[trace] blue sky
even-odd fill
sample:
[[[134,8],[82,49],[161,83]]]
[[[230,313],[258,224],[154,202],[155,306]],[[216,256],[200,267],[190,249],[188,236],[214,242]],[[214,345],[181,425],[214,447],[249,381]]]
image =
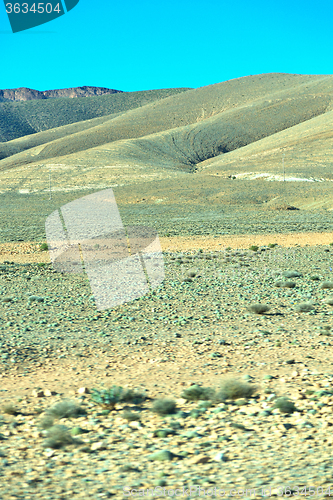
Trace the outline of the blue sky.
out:
[[[108,87],[128,91],[175,87],[200,87],[247,75],[274,72],[309,74],[333,74],[333,2],[329,1],[248,1],[198,0],[144,1],[80,0],[79,4],[67,14],[44,25],[22,32],[13,34],[2,1],[0,5],[0,39],[1,55],[0,88],[28,87],[40,90],[88,85]]]

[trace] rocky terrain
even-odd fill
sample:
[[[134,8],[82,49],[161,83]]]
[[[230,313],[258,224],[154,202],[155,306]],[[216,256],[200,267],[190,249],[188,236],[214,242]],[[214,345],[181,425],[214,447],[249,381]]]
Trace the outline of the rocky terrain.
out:
[[[57,89],[44,91],[40,91],[24,87],[15,89],[0,89],[0,102],[9,101],[26,101],[38,99],[44,99],[64,97],[72,98],[93,96],[118,93],[123,91],[100,87],[85,86],[81,87],[61,89]]]
[[[254,75],[197,89],[168,89],[77,98],[39,99],[23,102],[5,102],[0,105],[0,195],[0,499],[33,499],[52,500],[182,496],[187,497],[260,498],[293,496],[327,499],[333,496],[332,465],[333,390],[332,351],[333,313],[333,207],[331,161],[333,108],[332,75]],[[47,249],[44,221],[51,213],[73,200],[110,187],[114,192],[123,226],[149,226],[157,230],[163,251],[165,279],[160,286],[139,299],[99,312],[86,274],[64,274],[53,269]]]
[[[25,245],[3,248],[0,272],[1,298],[1,402],[0,453],[1,493],[4,498],[47,499],[123,498],[140,494],[164,498],[170,490],[191,488],[191,498],[215,489],[224,491],[224,498],[302,495],[329,499],[331,482],[331,458],[333,414],[332,297],[331,245],[280,246],[276,234],[270,244],[241,249],[228,247],[215,252],[203,251],[164,252],[167,279],[157,290],[133,302],[98,313],[84,277],[56,274],[48,263],[19,263],[24,255],[42,256],[46,252]],[[114,384],[144,394],[143,401],[119,402],[112,411],[92,401],[93,389],[105,390]],[[222,390],[223,400],[216,400],[208,388]],[[194,400],[187,398],[189,388],[194,392]],[[260,311],[258,303],[267,307]]]

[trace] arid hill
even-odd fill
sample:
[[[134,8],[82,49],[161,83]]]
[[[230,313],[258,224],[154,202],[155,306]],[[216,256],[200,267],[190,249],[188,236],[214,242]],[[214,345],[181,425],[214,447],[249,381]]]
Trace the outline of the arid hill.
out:
[[[301,210],[290,211],[294,221],[305,210],[333,210],[333,183],[331,151],[333,144],[333,75],[300,75],[273,73],[244,77],[195,89],[169,89],[132,93],[122,93],[74,99],[65,98],[37,100],[23,103],[2,103],[0,113],[7,113],[7,121],[0,121],[3,136],[20,121],[42,131],[22,136],[23,125],[14,129],[15,139],[0,143],[0,190],[27,194],[48,192],[50,173],[53,192],[71,192],[75,199],[83,189],[94,191],[109,187],[114,188],[119,204],[130,207],[137,203],[146,210],[144,218],[150,213],[147,207],[154,205],[155,221],[176,224],[185,217],[185,206],[190,214],[186,223],[193,230],[197,220],[214,217],[218,225],[219,215],[207,215],[212,206],[225,210],[237,207],[247,214],[252,208],[257,211],[292,206]],[[207,222],[201,222],[195,232],[206,231]],[[245,215],[237,219],[247,227]],[[132,223],[142,219],[133,215]],[[297,228],[301,232],[302,220]]]

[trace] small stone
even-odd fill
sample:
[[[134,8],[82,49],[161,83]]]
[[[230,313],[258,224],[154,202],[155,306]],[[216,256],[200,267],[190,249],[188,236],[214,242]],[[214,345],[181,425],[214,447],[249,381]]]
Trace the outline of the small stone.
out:
[[[45,396],[44,391],[39,389],[36,389],[32,391],[32,396],[40,398],[40,397],[44,397]]]
[[[192,458],[189,460],[190,464],[204,464],[210,461],[210,457],[206,455],[196,455],[196,456]]]
[[[176,398],[176,403],[179,405],[185,405],[187,402],[187,400],[183,398],[178,398],[177,400]]]
[[[57,392],[56,391],[52,391],[52,390],[47,389],[44,391],[44,395],[50,397],[48,396],[53,396],[57,395]]]
[[[78,389],[77,392],[79,394],[89,394],[90,392],[88,388],[86,387],[82,387]]]
[[[225,462],[228,460],[228,459],[225,453],[224,452],[220,452],[216,454],[213,459],[214,461]]]
[[[45,452],[45,456],[49,458],[53,456],[54,456],[54,455],[56,452],[56,450],[49,450]]]
[[[106,450],[107,448],[107,446],[105,442],[103,441],[98,441],[100,442],[93,443],[91,446],[91,450],[93,451]]]
[[[130,427],[135,429],[139,429],[143,427],[141,423],[138,421],[131,421],[133,422],[129,422],[128,426],[129,424]]]

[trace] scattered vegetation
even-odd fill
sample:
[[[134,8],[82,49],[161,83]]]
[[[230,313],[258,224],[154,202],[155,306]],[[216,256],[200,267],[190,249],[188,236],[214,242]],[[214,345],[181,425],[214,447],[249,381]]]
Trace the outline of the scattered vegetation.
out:
[[[253,245],[249,247],[249,249],[255,252],[258,251],[259,247],[255,245]]]
[[[214,389],[209,388],[205,388],[198,385],[193,385],[183,391],[181,395],[181,397],[187,400],[188,401],[205,401],[213,399],[215,393]]]
[[[236,379],[231,379],[223,381],[216,395],[216,400],[222,402],[228,400],[235,400],[240,398],[249,399],[254,395],[257,390],[256,386],[249,384],[245,382],[241,382]]]
[[[5,405],[2,410],[3,413],[15,416],[19,414],[20,413],[16,406],[12,404],[7,404],[9,405]]]
[[[63,425],[54,425],[47,430],[47,439],[43,442],[43,447],[47,448],[58,449],[70,444],[73,444],[77,441],[71,436],[67,427]]]
[[[156,400],[155,400],[152,407],[152,411],[157,414],[161,416],[172,414],[176,413],[176,405],[175,401],[168,399],[158,399]]]
[[[331,336],[331,327],[329,325],[325,325],[322,329],[322,330],[319,335]]]
[[[296,271],[284,271],[283,273],[282,271],[282,276],[286,277],[287,278],[291,278],[302,277],[302,274]]]
[[[43,251],[47,251],[48,249],[48,244],[46,243],[42,243],[40,246],[40,250]]]
[[[86,414],[86,411],[79,405],[75,402],[70,400],[64,400],[55,404],[54,406],[47,410],[47,414],[56,418],[73,418],[78,417]]]
[[[92,401],[106,409],[114,409],[116,404],[126,402],[136,404],[140,404],[146,399],[146,395],[131,389],[124,389],[120,386],[113,385],[111,388],[102,390],[92,389],[91,393],[91,397]]]
[[[33,295],[31,296],[29,296],[28,299],[29,302],[37,302],[39,303],[44,302],[44,298],[42,297],[37,296]]]
[[[320,288],[323,289],[333,289],[333,282],[331,281],[325,281],[321,284]]]
[[[269,246],[267,247],[271,248],[275,248],[277,245],[277,243],[271,243],[267,245]]]
[[[280,410],[280,412],[285,413],[289,413],[289,414],[294,412],[297,411],[297,408],[296,408],[294,403],[287,398],[285,397],[280,397],[282,398],[278,398],[275,402],[274,406],[275,410],[276,408]]]
[[[138,405],[145,401],[147,397],[146,394],[132,389],[125,389],[123,393],[121,398],[121,402],[125,402],[132,403],[136,405]]]
[[[284,281],[280,280],[274,283],[276,287],[287,288],[295,288],[296,284],[295,282],[289,281]]]
[[[304,302],[302,303],[301,303],[296,306],[296,310],[299,312],[309,312],[315,309],[312,303],[313,302]]]
[[[258,314],[263,314],[269,311],[270,309],[271,308],[267,305],[263,304],[253,304],[248,307],[248,309],[252,312]]]
[[[50,415],[46,415],[39,423],[40,428],[45,430],[51,428],[54,424],[54,418]]]
[[[140,417],[141,418],[139,413],[134,412],[126,410],[125,409],[121,415],[121,417],[129,421],[140,421]]]
[[[106,409],[114,409],[116,404],[120,402],[124,392],[124,390],[122,387],[113,385],[110,389],[106,389],[102,390],[92,389],[91,394],[91,400],[95,403],[101,406]]]

